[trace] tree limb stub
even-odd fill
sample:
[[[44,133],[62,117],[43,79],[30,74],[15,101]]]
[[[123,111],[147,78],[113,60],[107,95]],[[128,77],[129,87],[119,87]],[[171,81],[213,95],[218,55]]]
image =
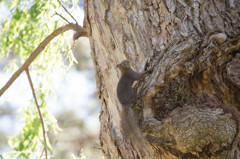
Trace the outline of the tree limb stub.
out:
[[[50,41],[60,34],[65,32],[69,30],[74,30],[74,31],[82,36],[87,36],[87,32],[80,26],[76,24],[72,23],[70,23],[53,31],[49,36],[44,39],[32,53],[24,63],[12,76],[5,85],[1,88],[0,92],[0,96],[4,95],[3,94],[11,85],[18,77],[21,73],[29,67],[29,66],[39,54],[43,51]]]

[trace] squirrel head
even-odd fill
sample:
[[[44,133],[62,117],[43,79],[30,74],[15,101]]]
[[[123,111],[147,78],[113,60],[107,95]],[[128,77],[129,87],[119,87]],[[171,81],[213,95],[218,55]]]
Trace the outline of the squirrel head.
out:
[[[122,61],[119,65],[118,63],[117,67],[122,73],[123,73],[131,69],[130,62],[127,60]]]

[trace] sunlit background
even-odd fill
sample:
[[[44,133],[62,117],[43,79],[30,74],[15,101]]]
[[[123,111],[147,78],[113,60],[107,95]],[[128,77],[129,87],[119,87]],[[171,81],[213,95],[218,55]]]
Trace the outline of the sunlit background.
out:
[[[100,109],[100,104],[97,97],[93,65],[90,56],[90,47],[88,38],[79,38],[73,48],[74,54],[78,62],[70,69],[68,73],[64,71],[57,71],[53,73],[51,79],[54,79],[54,88],[56,96],[51,97],[47,103],[51,106],[51,110],[57,119],[58,124],[61,130],[58,134],[48,133],[48,136],[51,142],[53,153],[52,155],[54,159],[63,159],[70,158],[71,154],[78,156],[80,153],[84,153],[88,157],[92,159],[98,159],[102,158],[102,154],[99,148],[99,122],[98,118]],[[23,124],[21,120],[21,114],[18,113],[19,109],[29,104],[29,102],[32,98],[31,90],[25,73],[22,74],[5,93],[0,99],[0,155],[12,150],[8,145],[8,137],[12,136],[20,131]],[[11,76],[13,72],[3,72],[4,67],[7,66],[9,58],[2,58],[0,61],[0,86],[2,87],[8,80]],[[83,10],[83,2],[79,1],[79,8],[74,10],[73,14],[80,24],[83,22],[84,13]],[[9,15],[8,9],[0,7],[0,21]],[[33,79],[37,77],[32,73]]]

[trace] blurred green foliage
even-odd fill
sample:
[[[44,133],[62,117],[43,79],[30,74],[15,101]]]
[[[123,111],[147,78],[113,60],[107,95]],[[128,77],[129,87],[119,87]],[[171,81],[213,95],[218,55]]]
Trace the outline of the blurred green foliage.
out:
[[[41,42],[55,29],[64,25],[66,22],[54,13],[56,12],[69,19],[69,17],[63,9],[57,0],[1,0],[1,7],[7,7],[10,11],[10,15],[1,23],[0,32],[0,57],[11,57],[9,65],[7,65],[5,70],[17,71],[19,64],[23,64],[24,62]],[[68,36],[64,33],[52,40],[36,60],[31,64],[29,69],[37,73],[37,77],[33,80],[35,85],[34,84],[39,104],[43,103],[40,108],[43,116],[45,127],[47,132],[57,132],[59,129],[55,117],[50,113],[49,108],[50,107],[46,102],[51,94],[53,96],[54,81],[51,77],[52,72],[61,69],[68,70],[75,60],[70,48],[71,48]],[[15,150],[0,156],[0,158],[8,158],[9,156],[12,158],[31,158],[34,156],[40,158],[45,144],[47,147],[50,154],[48,158],[51,156],[51,144],[49,142],[44,143],[40,119],[34,102],[32,99],[27,106],[22,107],[19,111],[25,124],[22,128],[22,132],[9,138],[9,145]],[[76,7],[77,7],[77,0],[63,0],[62,2],[70,11]]]

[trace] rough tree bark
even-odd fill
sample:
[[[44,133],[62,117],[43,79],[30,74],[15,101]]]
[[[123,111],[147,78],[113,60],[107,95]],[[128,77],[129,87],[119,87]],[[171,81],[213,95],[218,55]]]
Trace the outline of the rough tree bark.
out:
[[[85,0],[85,26],[88,30],[91,45],[92,57],[95,65],[98,93],[102,103],[101,113],[99,118],[101,123],[100,141],[105,158],[110,159],[127,158],[176,159],[180,158],[189,159],[199,158],[224,159],[240,159],[239,133],[240,117],[240,33],[240,0],[212,0],[208,1],[194,0]],[[122,132],[120,114],[122,110],[122,106],[119,102],[116,95],[116,87],[121,73],[116,69],[116,65],[126,59],[130,61],[134,70],[139,72],[145,70],[153,70],[151,74],[145,76],[134,85],[139,97],[133,109],[138,126],[144,141],[143,145],[136,145],[133,140],[126,140]]]

